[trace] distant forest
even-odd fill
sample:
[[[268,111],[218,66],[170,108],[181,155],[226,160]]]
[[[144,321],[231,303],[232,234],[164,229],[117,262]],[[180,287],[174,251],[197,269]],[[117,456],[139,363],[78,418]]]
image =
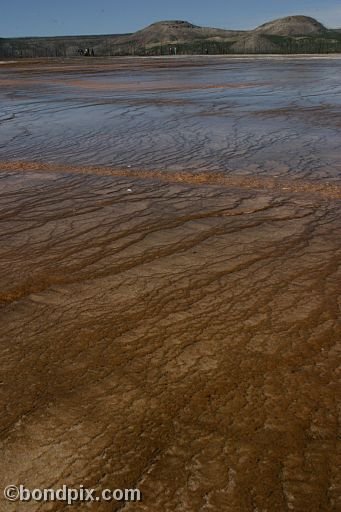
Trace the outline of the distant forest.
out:
[[[23,58],[34,58],[69,57],[82,56],[87,49],[96,56],[100,57],[111,56],[146,56],[167,55],[176,51],[177,55],[226,54],[244,53],[242,51],[237,51],[232,47],[239,39],[224,41],[201,40],[199,39],[184,43],[179,42],[167,43],[158,42],[152,45],[144,46],[129,38],[123,44],[118,41],[121,35],[52,37],[0,39],[0,58],[18,59]],[[261,47],[254,50],[253,53],[274,53],[280,54],[317,53],[341,53],[341,32],[336,30],[330,30],[318,35],[293,36],[263,35],[272,45],[271,52]],[[246,53],[250,53],[249,49]]]
[[[318,37],[314,36],[294,37],[290,37],[267,35],[263,36],[272,43],[276,45],[276,49],[269,52],[261,48],[259,53],[297,54],[304,53],[310,54],[321,53],[341,53],[341,32],[334,37]],[[232,47],[236,41],[221,42],[211,41],[196,41],[189,43],[177,44],[177,54],[233,54],[237,53]],[[164,50],[158,47],[152,49],[154,55],[160,54],[161,50],[167,53],[167,46]],[[150,50],[146,53],[150,55]]]

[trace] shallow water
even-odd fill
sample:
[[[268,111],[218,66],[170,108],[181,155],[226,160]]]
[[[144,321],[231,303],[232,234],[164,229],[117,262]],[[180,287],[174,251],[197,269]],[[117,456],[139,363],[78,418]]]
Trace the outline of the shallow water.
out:
[[[333,179],[340,173],[339,143],[341,136],[341,59],[226,59],[206,59],[177,60],[167,67],[166,60],[142,61],[132,60],[98,66],[90,64],[88,70],[75,65],[10,67],[0,69],[1,99],[1,115],[0,134],[2,159],[28,159],[71,164],[128,166],[168,171],[184,169],[196,172],[214,172],[316,179],[321,177]]]
[[[121,60],[116,64],[95,61],[86,71],[78,64],[21,65],[0,70],[2,105],[0,175],[0,452],[0,479],[5,485],[23,483],[30,488],[86,485],[100,489],[140,487],[144,501],[124,505],[125,512],[175,512],[336,511],[341,507],[337,451],[338,428],[337,389],[340,270],[340,153],[337,147],[340,100],[340,60],[265,59]],[[67,511],[66,504],[16,503],[17,511]],[[92,504],[91,511],[122,510],[122,504]],[[9,511],[14,507],[0,499],[0,510]],[[88,510],[87,504],[76,504],[74,510]]]

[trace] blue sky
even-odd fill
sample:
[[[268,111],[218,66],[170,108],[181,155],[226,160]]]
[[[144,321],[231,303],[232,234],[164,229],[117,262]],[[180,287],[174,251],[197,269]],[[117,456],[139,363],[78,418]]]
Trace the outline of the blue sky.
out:
[[[132,32],[153,22],[165,19],[183,19],[199,25],[227,28],[252,28],[268,20],[291,14],[304,14],[316,17],[328,26],[341,28],[341,0],[335,0],[148,0],[118,0],[54,0],[3,0],[0,18],[0,37],[49,35],[98,34]]]

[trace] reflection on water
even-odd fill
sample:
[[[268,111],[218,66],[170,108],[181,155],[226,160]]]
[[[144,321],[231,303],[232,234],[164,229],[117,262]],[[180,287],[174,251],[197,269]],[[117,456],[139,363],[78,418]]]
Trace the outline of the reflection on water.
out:
[[[340,171],[339,144],[341,133],[341,61],[336,59],[211,59],[205,65],[194,59],[191,66],[180,58],[179,66],[161,67],[162,61],[142,61],[141,66],[133,59],[129,68],[121,62],[94,67],[86,70],[76,66],[46,66],[7,67],[0,70],[1,96],[2,100],[0,134],[2,159],[35,159],[76,164],[131,166],[168,171],[184,169],[196,172],[202,171],[273,176],[287,176],[314,179],[322,177],[335,178]]]
[[[96,63],[86,72],[77,65],[20,66],[1,70],[0,239],[0,480],[7,484],[23,482],[28,488],[53,487],[141,488],[144,501],[123,506],[126,512],[253,512],[257,511],[334,512],[340,508],[337,450],[338,423],[336,393],[340,248],[340,186],[336,179],[341,162],[337,150],[340,93],[338,60],[241,60],[211,59],[203,67],[181,59],[168,61],[120,60],[118,64]],[[24,503],[15,510],[66,512],[67,505]],[[122,510],[122,504],[93,504],[92,511]],[[14,510],[10,503],[0,502],[1,512]]]

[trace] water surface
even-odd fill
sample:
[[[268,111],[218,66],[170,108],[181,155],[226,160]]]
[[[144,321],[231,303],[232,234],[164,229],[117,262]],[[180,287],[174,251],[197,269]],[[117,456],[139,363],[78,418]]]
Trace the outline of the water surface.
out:
[[[127,166],[169,171],[217,172],[226,174],[259,175],[314,179],[324,178],[335,179],[340,172],[339,143],[341,136],[341,60],[336,58],[277,58],[258,59],[217,58],[123,60],[108,61],[102,66],[91,63],[87,66],[58,64],[41,66],[5,66],[0,70],[1,96],[0,138],[2,159],[42,160],[69,164]]]
[[[93,503],[93,511],[161,512],[335,512],[341,508],[337,450],[338,431],[337,390],[340,270],[340,98],[340,61],[336,59],[220,59],[136,60],[59,62],[1,66],[0,183],[0,479],[5,485],[23,483],[28,487],[94,487],[99,490],[138,487],[143,493],[142,503]],[[37,512],[70,510],[64,503],[15,503],[15,510]],[[1,500],[0,511],[13,511],[13,505]],[[89,510],[85,504],[76,504],[74,510]]]

